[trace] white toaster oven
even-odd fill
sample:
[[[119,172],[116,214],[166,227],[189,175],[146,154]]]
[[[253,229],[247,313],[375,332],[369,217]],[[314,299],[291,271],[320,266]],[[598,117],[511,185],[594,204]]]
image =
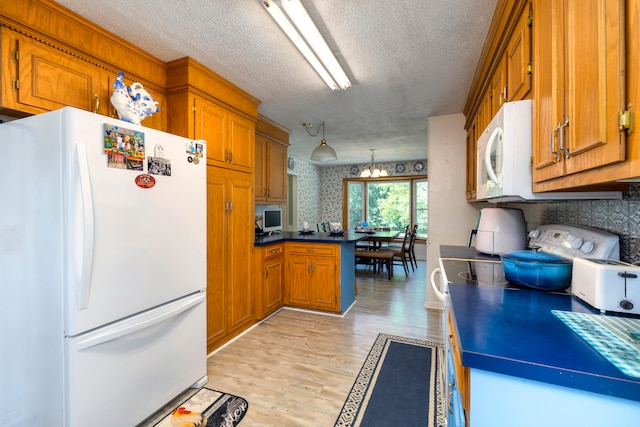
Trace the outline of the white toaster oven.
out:
[[[607,259],[596,259],[574,258],[573,263],[571,290],[572,294],[602,312],[612,312],[640,314],[640,266],[638,266],[615,260]]]

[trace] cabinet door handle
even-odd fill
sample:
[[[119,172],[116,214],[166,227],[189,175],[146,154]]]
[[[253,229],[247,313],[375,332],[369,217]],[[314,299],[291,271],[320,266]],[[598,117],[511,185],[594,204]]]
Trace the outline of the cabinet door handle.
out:
[[[559,128],[559,149],[564,152],[566,160],[570,158],[570,153],[568,148],[564,148],[564,144],[563,139],[564,131],[563,129],[569,126],[569,118],[567,117],[562,125],[558,124]]]
[[[308,263],[308,272],[310,275],[311,271],[311,265],[312,264]]]
[[[307,252],[314,253],[316,252],[316,249],[307,249]]]
[[[268,278],[268,274],[269,270],[267,269],[265,269],[265,279]]]
[[[229,152],[229,162],[232,163],[233,161],[233,154],[230,150]]]
[[[559,162],[561,158],[560,152],[554,150],[555,146],[554,141],[555,143],[555,140],[554,135],[558,133],[560,124],[558,124],[558,125],[555,129],[551,131],[550,138],[550,149],[551,153],[555,155],[556,160],[554,161]]]
[[[97,115],[100,105],[100,100],[98,94],[94,94],[95,100],[95,108],[94,113],[96,113]]]
[[[224,161],[227,162],[229,157],[229,153],[227,149],[225,149],[225,154]]]

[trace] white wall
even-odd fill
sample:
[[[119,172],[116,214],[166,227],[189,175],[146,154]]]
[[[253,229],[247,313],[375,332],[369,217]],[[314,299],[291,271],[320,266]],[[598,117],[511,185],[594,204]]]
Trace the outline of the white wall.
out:
[[[427,147],[429,191],[428,195],[429,205],[429,232],[427,252],[427,298],[425,306],[429,308],[441,308],[442,305],[435,295],[429,284],[429,280],[432,270],[438,267],[439,249],[440,244],[459,245],[466,245],[470,229],[475,226],[478,213],[478,209],[467,203],[466,198],[466,132],[464,128],[464,114],[441,115],[427,118]]]

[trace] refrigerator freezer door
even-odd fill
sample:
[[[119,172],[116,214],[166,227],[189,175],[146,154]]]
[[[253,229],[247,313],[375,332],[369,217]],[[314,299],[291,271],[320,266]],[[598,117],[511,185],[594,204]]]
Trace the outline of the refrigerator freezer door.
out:
[[[79,336],[66,339],[68,382],[68,398],[65,403],[68,427],[99,426],[135,426],[181,392],[206,376],[206,346],[204,338],[206,321],[205,292],[200,292],[188,297]]]
[[[65,336],[73,336],[206,288],[206,162],[187,152],[191,140],[74,109],[62,109],[63,131],[62,139],[67,215],[65,248],[67,264],[66,317]],[[105,123],[143,133],[145,157],[141,171],[109,167],[104,145],[105,137]],[[170,166],[170,175],[148,174],[148,159],[160,153]],[[155,182],[154,186],[138,185],[142,182]]]

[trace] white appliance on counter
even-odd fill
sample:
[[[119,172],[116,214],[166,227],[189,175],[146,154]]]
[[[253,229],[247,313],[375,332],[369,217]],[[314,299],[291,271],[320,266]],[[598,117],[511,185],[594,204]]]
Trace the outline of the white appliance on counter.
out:
[[[476,231],[476,249],[480,252],[494,255],[498,255],[519,250],[526,249],[527,245],[527,235],[525,218],[522,210],[514,208],[482,208],[479,215],[478,227]]]
[[[1,277],[0,322],[3,338],[1,357],[0,426],[135,426],[185,389],[206,384],[206,177],[205,144],[72,108],[66,108],[0,125],[0,267]]]
[[[477,143],[477,199],[495,203],[511,201],[542,200],[595,199],[619,199],[623,196],[621,192],[554,192],[532,193],[532,122],[531,99],[504,103],[489,124],[479,137]]]
[[[640,315],[640,266],[634,265],[611,259],[587,259],[575,258],[573,263],[571,293],[602,312],[614,312],[634,314]]]

